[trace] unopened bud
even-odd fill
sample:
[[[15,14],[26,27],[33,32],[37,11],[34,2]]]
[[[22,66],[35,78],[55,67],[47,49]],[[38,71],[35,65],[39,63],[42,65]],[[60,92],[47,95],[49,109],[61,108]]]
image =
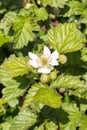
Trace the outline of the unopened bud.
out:
[[[25,9],[28,9],[33,6],[33,4],[27,3],[25,7]]]
[[[65,64],[67,62],[67,58],[64,54],[60,54],[59,58],[59,62],[62,64]]]
[[[47,74],[42,74],[40,78],[40,80],[42,83],[46,83],[50,80],[50,76]]]
[[[37,2],[40,6],[41,2],[40,0],[37,0]]]
[[[60,73],[56,70],[52,71],[50,74],[50,78],[51,80],[55,80],[57,78],[57,74]]]
[[[66,92],[66,88],[60,88],[59,91],[60,94],[64,94]]]

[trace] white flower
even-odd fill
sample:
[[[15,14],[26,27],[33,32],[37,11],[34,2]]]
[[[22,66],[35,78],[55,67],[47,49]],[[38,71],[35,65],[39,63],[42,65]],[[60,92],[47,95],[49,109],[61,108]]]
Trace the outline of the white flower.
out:
[[[58,60],[59,56],[59,53],[55,50],[51,55],[51,53],[48,47],[46,46],[44,46],[43,55],[42,53],[41,57],[38,57],[37,55],[30,52],[28,54],[31,59],[29,60],[28,64],[33,66],[34,68],[38,68],[38,72],[40,73],[47,74],[51,72],[52,69],[53,71],[53,66],[55,66],[59,65],[57,58]]]

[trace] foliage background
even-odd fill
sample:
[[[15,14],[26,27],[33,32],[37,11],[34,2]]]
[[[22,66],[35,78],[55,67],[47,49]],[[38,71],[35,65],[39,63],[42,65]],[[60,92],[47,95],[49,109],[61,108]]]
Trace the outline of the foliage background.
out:
[[[70,130],[72,127],[72,130],[87,130],[87,0],[26,0],[15,0],[0,0],[0,130]],[[59,66],[54,68],[54,69],[49,75],[45,75],[45,80],[40,79],[43,75],[38,73],[34,68],[30,68],[27,64],[29,59],[28,52],[32,52],[37,54],[41,54],[43,49],[44,45],[48,46],[52,51],[55,50],[67,57],[67,61],[68,62],[64,63],[64,59],[60,59]]]

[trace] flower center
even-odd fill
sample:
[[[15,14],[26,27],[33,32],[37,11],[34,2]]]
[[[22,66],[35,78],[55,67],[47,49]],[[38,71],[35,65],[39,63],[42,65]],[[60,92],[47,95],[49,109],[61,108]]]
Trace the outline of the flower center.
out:
[[[41,61],[42,66],[47,66],[48,62],[48,59],[45,57],[41,57],[40,63]]]

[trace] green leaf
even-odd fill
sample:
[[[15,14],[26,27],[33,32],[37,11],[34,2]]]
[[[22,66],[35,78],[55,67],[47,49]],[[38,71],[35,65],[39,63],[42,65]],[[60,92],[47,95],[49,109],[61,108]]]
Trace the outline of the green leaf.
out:
[[[41,0],[41,3],[45,6],[50,5],[51,6],[63,8],[66,3],[68,0],[61,0],[63,1],[59,0]]]
[[[69,120],[66,124],[62,124],[61,122],[60,127],[60,129],[63,130],[70,130],[72,127],[72,130],[76,130],[76,127],[78,127],[81,119],[82,118],[82,114],[79,110],[79,108],[75,105],[77,104],[71,103],[67,104],[69,103],[64,103],[62,106],[63,110],[68,113],[68,116]]]
[[[14,56],[10,56],[2,65],[2,66],[7,68],[9,71],[10,76],[13,77],[21,76],[25,74],[29,71],[27,63],[28,62],[28,58],[26,57],[17,57],[13,55]]]
[[[10,130],[10,126],[11,124],[9,122],[5,122],[1,124],[2,128],[2,130]]]
[[[87,27],[87,7],[86,8],[82,14],[81,19],[81,23],[82,23],[86,24]],[[86,1],[86,3],[87,3],[87,2]]]
[[[35,85],[34,83],[28,91],[28,93],[25,98],[24,102],[24,106],[22,107],[26,107],[30,105],[34,102],[33,99],[34,101],[34,97],[39,89],[42,88],[46,87],[42,84],[40,83],[35,83]]]
[[[32,130],[44,130],[44,126],[46,129],[47,130],[57,130],[58,127],[54,122],[50,121],[46,121],[48,120],[44,121],[44,123],[39,126],[36,126],[36,128]]]
[[[83,48],[81,51],[81,59],[85,62],[87,62],[87,48]]]
[[[65,16],[70,17],[70,16],[75,15],[79,15],[83,13],[84,9],[86,9],[86,3],[84,3],[77,1],[71,1],[68,3],[69,9],[69,11],[65,13],[64,17]]]
[[[60,53],[65,53],[77,51],[81,49],[84,45],[85,44],[83,44],[86,40],[83,34],[77,29],[76,24],[77,23],[67,23],[63,24],[59,24],[59,25],[58,27],[54,27],[49,30],[47,36],[46,42],[48,43],[55,49]]]
[[[69,95],[72,96],[79,97],[77,98],[87,99],[87,87],[84,86],[84,88],[80,88],[73,91],[74,90],[69,90]],[[87,86],[87,85],[86,84],[86,86]]]
[[[43,21],[47,19],[48,18],[48,14],[45,8],[43,7],[39,8],[35,8],[35,13],[37,17],[38,20],[43,20]]]
[[[41,125],[34,128],[33,130],[44,130],[44,124],[41,124]]]
[[[46,130],[57,130],[58,128],[58,126],[53,122],[52,121],[48,122],[46,120],[45,125]]]
[[[80,78],[76,76],[66,75],[60,75],[62,76],[58,76],[58,78],[56,80],[52,82],[51,87],[54,88],[58,88],[62,87],[67,88],[77,88],[84,87],[84,82],[79,80],[81,79]]]
[[[81,120],[81,122],[79,130],[87,130],[87,116],[85,115],[84,115]]]
[[[52,89],[48,88],[40,88],[37,92],[35,96],[34,97],[34,102],[42,102],[42,103],[51,107],[56,108],[60,107],[62,103],[61,99],[62,97]]]
[[[8,36],[4,36],[4,35],[0,30],[0,47],[4,44],[11,41],[11,38]]]
[[[8,69],[4,67],[0,67],[0,83],[1,83],[7,88],[4,88],[2,94],[3,92],[3,97],[2,95],[3,100],[7,101],[5,102],[10,102],[8,101],[13,100],[17,98],[17,97],[22,95],[23,93],[24,95],[24,91],[25,92],[27,88],[29,83],[25,76],[23,77],[19,77],[15,79],[13,79],[11,78],[8,70],[6,70]]]
[[[3,98],[2,96],[3,100],[6,100],[4,101],[8,102],[15,99],[20,96],[23,96],[24,93],[28,87],[29,82],[28,81],[25,77],[21,77],[23,78],[17,78],[16,80],[10,79],[12,80],[5,82],[7,83],[6,86],[8,87],[4,88],[3,94]]]
[[[0,66],[0,83],[2,83],[7,86],[7,82],[11,80],[11,79],[8,69],[4,67]]]
[[[0,25],[0,29],[3,29],[5,35],[7,35],[9,33],[10,29],[15,21],[17,13],[16,15],[16,12],[10,11],[9,12],[5,14],[4,18],[1,20]]]
[[[24,47],[25,45],[26,47],[29,41],[33,41],[36,36],[34,32],[32,31],[38,31],[39,28],[37,24],[30,19],[29,17],[20,16],[18,17],[17,18],[13,25],[13,29],[15,34],[14,35],[14,39],[15,45],[14,45],[16,49],[19,49]]]
[[[25,109],[21,111],[20,111],[18,115],[14,118],[13,122],[10,128],[10,130],[27,130],[28,129],[35,124],[37,120],[36,121],[37,117],[36,114],[32,113],[30,110],[26,109]]]

